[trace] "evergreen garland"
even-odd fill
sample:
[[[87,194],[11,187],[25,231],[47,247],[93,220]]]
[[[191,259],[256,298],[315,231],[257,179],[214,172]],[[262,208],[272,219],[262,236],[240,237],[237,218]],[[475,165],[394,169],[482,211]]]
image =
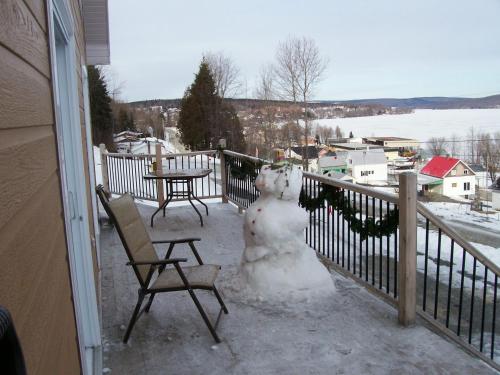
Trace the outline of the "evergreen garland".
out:
[[[356,210],[352,207],[350,202],[346,199],[343,193],[339,188],[329,185],[321,184],[321,189],[319,193],[316,197],[311,197],[307,196],[303,188],[301,191],[299,199],[299,205],[310,212],[325,207],[325,201],[335,210],[339,211],[342,215],[344,219],[350,223],[351,230],[360,234],[361,240],[364,240],[371,236],[381,237],[390,235],[396,232],[399,224],[399,213],[397,208],[388,211],[381,220],[371,217],[364,220],[356,216]]]
[[[263,164],[262,160],[258,162],[245,159],[239,159],[240,163],[237,163],[237,159],[229,156],[226,156],[231,176],[240,180],[245,180],[246,178],[250,178],[250,181],[254,182]]]

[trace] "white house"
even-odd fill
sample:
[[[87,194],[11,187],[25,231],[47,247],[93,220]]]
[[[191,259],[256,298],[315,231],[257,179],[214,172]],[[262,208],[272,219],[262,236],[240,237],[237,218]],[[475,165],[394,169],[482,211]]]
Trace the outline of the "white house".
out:
[[[500,176],[495,182],[492,187],[492,208],[495,210],[500,211]]]
[[[440,156],[435,156],[424,166],[420,172],[421,174],[434,177],[442,180],[442,184],[428,185],[423,185],[424,192],[431,192],[451,197],[462,197],[469,198],[469,196],[475,194],[476,178],[474,171],[464,162],[460,159]]]
[[[372,184],[385,184],[387,181],[387,161],[383,149],[356,150],[348,151],[347,164],[347,169],[355,183]]]
[[[488,188],[492,182],[487,171],[485,167],[480,164],[468,164],[469,167],[474,171],[476,179],[476,185],[480,187],[481,188]]]

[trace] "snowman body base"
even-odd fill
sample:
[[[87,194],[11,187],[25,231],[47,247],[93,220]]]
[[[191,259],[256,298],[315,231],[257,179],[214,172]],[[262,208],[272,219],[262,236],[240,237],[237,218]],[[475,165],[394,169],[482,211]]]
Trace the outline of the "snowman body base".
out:
[[[293,199],[280,199],[283,195],[272,191],[261,182],[261,186],[257,185],[262,194],[257,201],[248,208],[245,215],[244,224],[245,248],[241,263],[241,273],[244,281],[250,289],[264,299],[289,298],[300,296],[324,295],[335,291],[331,274],[319,260],[314,251],[305,243],[304,234],[304,229],[309,223],[309,214],[297,205],[298,194],[293,194]],[[287,183],[301,183],[302,172],[298,178]],[[266,178],[261,172],[257,180]],[[269,175],[275,171],[268,171]]]

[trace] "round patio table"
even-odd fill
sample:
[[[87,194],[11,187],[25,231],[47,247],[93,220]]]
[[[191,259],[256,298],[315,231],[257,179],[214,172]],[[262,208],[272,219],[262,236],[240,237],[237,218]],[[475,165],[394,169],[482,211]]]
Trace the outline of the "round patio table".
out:
[[[205,207],[207,216],[208,216],[208,206],[200,200],[194,193],[193,184],[194,180],[208,176],[212,171],[212,169],[163,169],[161,174],[154,173],[150,173],[144,176],[144,179],[149,180],[155,180],[162,179],[166,181],[167,189],[167,196],[164,202],[151,216],[151,227],[153,227],[153,220],[156,214],[161,210],[163,210],[163,215],[165,218],[166,210],[166,206],[172,201],[174,197],[179,198],[186,198],[197,213],[200,219],[201,225],[203,227],[203,219],[201,214],[194,204],[192,200],[193,199],[197,201]],[[174,191],[174,182],[176,184],[176,188]]]

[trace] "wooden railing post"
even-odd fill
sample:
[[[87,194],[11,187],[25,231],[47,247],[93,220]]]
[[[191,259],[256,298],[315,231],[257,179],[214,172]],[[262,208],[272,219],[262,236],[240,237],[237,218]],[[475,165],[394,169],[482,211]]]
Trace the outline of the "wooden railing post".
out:
[[[225,156],[223,151],[222,149],[219,153],[220,159],[221,183],[221,187],[222,201],[224,203],[228,203],[227,192],[227,174],[225,160]]]
[[[108,163],[106,146],[102,143],[99,146],[100,151],[101,165],[102,182],[104,189],[106,192],[110,192],[109,185]]]
[[[163,172],[162,159],[162,144],[160,143],[156,143],[155,147],[156,161],[155,159],[156,165],[156,175],[158,176],[162,176]],[[164,187],[163,183],[164,183],[163,179],[156,179],[157,189],[157,193],[159,208],[164,202]]]
[[[400,174],[399,183],[399,253],[398,276],[398,289],[399,293],[398,308],[398,319],[400,324],[406,326],[414,324],[416,315],[416,272],[417,264],[416,260],[417,240],[417,206],[416,208],[417,197],[416,174],[408,172]]]

